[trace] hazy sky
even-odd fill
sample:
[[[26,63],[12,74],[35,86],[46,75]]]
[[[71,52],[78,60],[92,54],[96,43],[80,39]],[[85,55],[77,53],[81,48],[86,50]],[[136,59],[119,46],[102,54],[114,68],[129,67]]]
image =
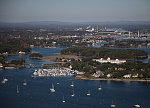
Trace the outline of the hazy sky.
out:
[[[39,21],[55,21],[76,22],[86,22],[90,21],[94,22],[99,21],[99,22],[104,21],[128,21],[126,20],[135,21],[150,21],[150,0],[0,0],[0,21],[3,22],[3,21],[8,22],[18,22]]]

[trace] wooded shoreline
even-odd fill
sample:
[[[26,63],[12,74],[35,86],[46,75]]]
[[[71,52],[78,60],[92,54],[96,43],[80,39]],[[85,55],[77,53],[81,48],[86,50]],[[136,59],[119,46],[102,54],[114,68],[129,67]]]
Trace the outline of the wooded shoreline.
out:
[[[130,79],[120,78],[122,79],[116,78],[90,78],[82,75],[78,75],[74,78],[77,80],[93,80],[106,81],[117,81],[121,82],[119,81],[126,82],[146,82],[150,83],[150,79],[140,79],[136,78],[134,79],[128,78]]]

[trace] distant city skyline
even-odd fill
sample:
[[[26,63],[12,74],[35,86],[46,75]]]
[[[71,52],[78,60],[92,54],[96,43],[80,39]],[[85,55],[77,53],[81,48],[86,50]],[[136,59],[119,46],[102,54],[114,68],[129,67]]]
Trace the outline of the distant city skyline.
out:
[[[150,21],[150,0],[1,0],[0,3],[0,22],[22,22],[43,21],[52,21],[71,22],[95,22],[116,21]]]

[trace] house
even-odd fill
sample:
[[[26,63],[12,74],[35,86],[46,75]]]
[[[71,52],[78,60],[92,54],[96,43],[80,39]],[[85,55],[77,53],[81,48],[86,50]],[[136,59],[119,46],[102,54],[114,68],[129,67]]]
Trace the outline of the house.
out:
[[[124,75],[123,78],[131,78],[131,74],[126,74],[128,75]]]
[[[115,68],[115,70],[117,70],[122,71],[127,69],[121,68]]]
[[[98,77],[96,78],[104,76],[103,72],[99,71],[95,71],[97,72],[95,73],[91,76]]]
[[[3,52],[5,53],[1,53],[4,55],[8,55],[8,52]]]
[[[0,68],[3,68],[3,66],[1,62],[0,64]]]
[[[72,65],[70,65],[69,68],[72,69]]]
[[[122,59],[118,60],[120,59],[110,59],[109,57],[106,59],[102,59],[104,58],[98,59],[94,59],[92,60],[97,62],[104,63],[108,63],[117,64],[121,64],[126,62],[126,60]]]
[[[26,54],[26,52],[20,51],[19,50],[18,54]]]
[[[107,74],[107,78],[110,78],[112,75],[113,74]]]
[[[132,78],[137,78],[139,74],[138,73],[134,75],[132,75]]]

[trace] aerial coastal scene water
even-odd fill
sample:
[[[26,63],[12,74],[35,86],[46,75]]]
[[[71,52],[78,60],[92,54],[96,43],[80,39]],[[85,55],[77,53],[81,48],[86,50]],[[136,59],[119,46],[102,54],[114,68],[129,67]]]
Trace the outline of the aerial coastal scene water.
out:
[[[50,107],[57,108],[71,108],[69,107],[78,108],[109,108],[111,104],[115,104],[117,108],[134,108],[134,105],[139,104],[144,108],[148,108],[150,104],[149,101],[150,94],[149,92],[150,88],[150,84],[149,83],[137,82],[130,82],[126,81],[122,82],[109,81],[85,80],[75,80],[75,76],[59,76],[55,77],[51,76],[47,77],[32,77],[33,74],[35,70],[40,69],[35,67],[31,67],[33,68],[13,69],[9,69],[1,70],[0,73],[0,78],[2,82],[3,78],[7,78],[8,80],[5,84],[1,83],[0,86],[1,86],[0,99],[1,99],[0,104],[3,108],[7,108],[11,107],[18,108],[22,107],[23,108],[29,107],[44,108]],[[57,53],[58,55],[63,48],[33,48],[32,51],[35,52],[39,52],[45,56],[50,55],[54,55]],[[47,64],[47,62],[43,60],[32,60],[28,59],[28,55],[16,55],[8,57],[9,60],[16,58],[23,58],[33,65],[36,65]],[[52,92],[51,93],[50,88],[52,88],[52,83],[56,92]],[[24,83],[25,82],[28,84],[24,85]],[[87,95],[89,91],[90,95]],[[71,95],[74,93],[74,96]],[[17,90],[19,91],[17,94]],[[98,89],[101,88],[100,90]],[[64,100],[65,102],[62,101]]]
[[[150,108],[150,5],[150,0],[0,0],[0,108]]]

